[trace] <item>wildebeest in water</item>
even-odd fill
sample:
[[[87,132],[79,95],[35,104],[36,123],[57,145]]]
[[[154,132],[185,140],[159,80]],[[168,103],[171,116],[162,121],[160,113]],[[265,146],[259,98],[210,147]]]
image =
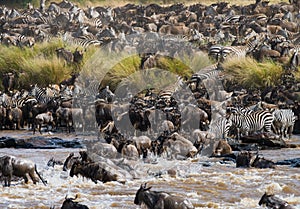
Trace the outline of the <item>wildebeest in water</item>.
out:
[[[145,204],[146,205],[148,209],[194,209],[194,207],[190,201],[180,197],[173,195],[170,194],[166,192],[160,191],[162,192],[156,191],[150,191],[151,187],[146,188],[146,183],[143,185],[141,185],[137,192],[135,197],[134,202],[137,205]]]

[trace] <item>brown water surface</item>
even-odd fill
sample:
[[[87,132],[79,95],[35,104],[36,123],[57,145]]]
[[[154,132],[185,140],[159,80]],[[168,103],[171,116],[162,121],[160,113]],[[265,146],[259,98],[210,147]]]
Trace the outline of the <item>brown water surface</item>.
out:
[[[64,160],[70,152],[78,153],[79,149],[55,149],[51,150],[39,149],[11,149],[5,148],[0,150],[0,156],[7,154],[32,160],[37,164],[38,169],[49,183],[47,187],[40,183],[35,185],[31,182],[27,185],[22,181],[12,183],[15,184],[8,188],[0,187],[0,208],[12,208],[16,209],[29,208],[49,208],[53,206],[60,208],[65,196],[74,197],[77,193],[79,202],[86,205],[92,209],[105,209],[109,208],[118,209],[133,209],[140,208],[140,206],[134,205],[133,201],[137,190],[141,184],[146,182],[152,186],[152,190],[165,191],[186,197],[193,203],[196,208],[243,209],[258,209],[264,207],[258,206],[258,201],[265,191],[272,191],[281,198],[287,201],[296,208],[300,208],[300,172],[299,168],[293,168],[289,166],[279,166],[275,169],[252,169],[236,168],[234,162],[220,163],[218,159],[214,159],[200,156],[195,159],[182,161],[174,160],[158,159],[158,164],[152,164],[144,163],[141,159],[137,163],[135,169],[141,174],[140,179],[128,180],[125,185],[115,182],[110,182],[104,184],[100,182],[96,184],[90,180],[79,177],[69,177],[68,172],[62,171],[62,166],[56,166],[52,168],[47,167],[48,160],[52,157],[59,160]],[[300,157],[300,149],[281,149],[279,150],[265,150],[260,152],[265,158],[275,161]],[[160,177],[154,177],[146,173],[154,173],[160,171],[165,171],[168,169],[174,169],[177,173],[175,177],[164,175]],[[5,135],[23,137],[32,136],[31,133],[23,132],[5,132]],[[300,136],[294,136],[293,143],[298,143],[300,140]],[[69,135],[63,138],[72,139],[77,136]],[[204,166],[209,163],[211,166]]]

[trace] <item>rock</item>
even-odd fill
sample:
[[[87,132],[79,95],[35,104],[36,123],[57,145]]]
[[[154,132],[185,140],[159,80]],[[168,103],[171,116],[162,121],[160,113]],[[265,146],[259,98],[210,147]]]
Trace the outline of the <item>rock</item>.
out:
[[[247,136],[243,136],[241,139],[242,143],[253,143],[258,144],[261,148],[262,149],[266,149],[283,148],[287,148],[287,144],[278,136],[274,134],[268,133],[257,133],[259,134],[255,134]]]
[[[274,164],[279,165],[290,165],[292,167],[300,167],[300,158],[295,158],[286,160],[278,161]]]
[[[51,137],[51,138],[40,136],[36,136],[38,137],[33,137],[25,139],[19,138],[18,140],[17,138],[5,137],[0,138],[0,148],[15,148],[36,149],[47,149],[66,148],[83,148],[82,144],[77,140],[71,140],[73,141],[66,140],[56,137]]]

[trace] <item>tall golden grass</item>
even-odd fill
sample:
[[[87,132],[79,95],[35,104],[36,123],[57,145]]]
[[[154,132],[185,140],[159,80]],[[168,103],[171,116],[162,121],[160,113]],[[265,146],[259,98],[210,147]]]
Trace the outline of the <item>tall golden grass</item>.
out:
[[[280,84],[280,80],[283,70],[282,66],[272,61],[265,61],[260,63],[249,57],[244,58],[233,58],[229,59],[222,64],[225,74],[228,79],[233,81],[237,83],[246,88],[250,88],[261,89],[268,87],[272,87]]]
[[[129,54],[125,52],[115,53],[109,53],[105,50],[99,49],[85,64],[82,69],[79,82],[86,83],[86,80],[92,80],[96,79],[101,82],[100,89],[108,85],[113,90],[119,86],[121,82],[127,81],[128,82],[135,82],[138,86],[147,83],[147,80],[150,80],[154,83],[149,83],[149,86],[155,87],[156,84],[160,84],[162,79],[165,81],[170,78],[168,73],[178,76],[189,78],[193,73],[206,66],[207,66],[210,61],[207,55],[203,53],[197,54],[199,56],[184,56],[180,58],[173,58],[165,56],[158,56],[156,66],[144,73],[141,69],[141,59],[138,54]],[[157,72],[162,70],[167,72],[165,73]]]
[[[51,83],[58,83],[65,79],[69,77],[71,73],[77,70],[78,66],[67,64],[66,65],[65,61],[57,58],[55,50],[61,47],[64,47],[64,45],[60,39],[54,39],[49,42],[37,43],[31,48],[26,47],[22,48],[14,46],[8,46],[0,45],[0,77],[7,72],[14,72],[17,77],[17,88],[28,88],[30,85],[37,84],[41,86],[45,86]],[[74,46],[67,47],[74,50]]]

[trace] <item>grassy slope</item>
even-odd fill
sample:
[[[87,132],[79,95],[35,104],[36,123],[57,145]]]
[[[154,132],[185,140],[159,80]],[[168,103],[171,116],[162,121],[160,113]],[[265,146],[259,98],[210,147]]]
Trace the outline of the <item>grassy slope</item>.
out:
[[[9,72],[14,71],[19,73],[19,88],[26,88],[31,84],[37,84],[44,86],[50,83],[57,83],[70,76],[71,73],[79,70],[77,66],[72,65],[68,65],[63,61],[57,59],[55,49],[62,47],[64,45],[58,38],[48,43],[41,43],[37,44],[32,48],[21,49],[16,47],[10,47],[0,46],[0,72]],[[230,60],[223,65],[227,74],[235,81],[246,87],[263,88],[267,86],[273,86],[278,84],[280,76],[283,71],[281,66],[271,62],[258,63],[250,58],[240,61],[234,59]],[[96,77],[103,79],[103,85],[117,86],[120,81],[139,70],[140,60],[136,55],[122,60],[115,59],[116,61],[114,65],[109,67],[112,69],[106,74],[108,70],[103,68],[102,63],[87,63],[81,72],[91,76],[95,75],[95,66],[99,67],[97,71],[100,75]],[[211,63],[207,55],[203,55],[191,58],[185,57],[182,61],[178,60],[173,61],[167,58],[160,59],[158,63],[158,67],[180,75],[189,77],[194,69],[197,71]],[[91,62],[90,56],[95,52],[95,49],[90,49],[85,54],[85,63],[88,59]],[[104,57],[108,55],[100,54],[103,60],[111,60],[112,56]],[[104,5],[106,1],[95,1],[92,3]],[[75,46],[69,46],[66,48],[74,51]],[[201,1],[201,3],[211,3],[214,1]],[[299,72],[296,76],[299,81]],[[244,1],[237,3],[246,3]],[[185,1],[190,3],[193,1]],[[110,1],[112,3],[116,0]],[[248,4],[253,2],[247,2]]]

